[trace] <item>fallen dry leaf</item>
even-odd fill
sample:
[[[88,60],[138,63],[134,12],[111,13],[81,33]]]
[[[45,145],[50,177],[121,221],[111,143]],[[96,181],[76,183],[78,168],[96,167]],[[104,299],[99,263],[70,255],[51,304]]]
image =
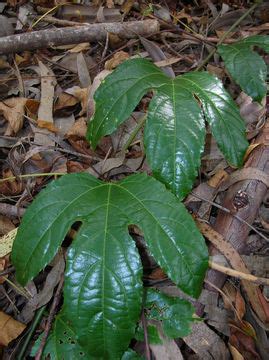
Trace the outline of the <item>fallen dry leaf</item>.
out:
[[[15,237],[17,233],[17,227],[1,237],[0,238],[0,258],[1,258],[5,256],[11,252],[12,247]]]
[[[5,346],[7,346],[11,341],[15,339],[23,332],[26,327],[26,325],[13,319],[13,318],[1,311],[0,312],[0,345]]]
[[[82,51],[88,50],[90,48],[90,44],[87,42],[83,43],[81,43],[73,47],[72,49],[68,50],[68,52],[73,53],[80,53]]]
[[[129,59],[129,54],[126,52],[122,51],[118,51],[112,58],[105,62],[105,69],[108,70],[112,70],[122,63],[124,61],[128,59]]]
[[[70,88],[65,91],[66,93],[72,95],[80,101],[82,110],[80,111],[79,115],[82,115],[86,113],[87,111],[88,96],[89,90],[88,88],[81,88],[77,86],[73,86],[75,87]]]
[[[5,119],[9,122],[9,125],[5,133],[6,136],[14,135],[15,134],[21,129],[23,125],[24,113],[25,103],[26,105],[27,100],[26,98],[18,97],[13,97],[1,102],[0,103],[0,111],[3,115]]]
[[[66,134],[66,137],[67,139],[72,137],[77,138],[85,138],[87,130],[87,125],[86,121],[84,117],[82,117],[75,121],[75,122],[71,128],[70,128]]]
[[[61,110],[65,108],[71,107],[77,104],[78,103],[78,99],[74,97],[75,96],[69,94],[65,92],[62,92],[58,97],[58,98],[54,106],[54,111]]]
[[[15,228],[15,226],[11,220],[7,217],[2,215],[0,215],[0,234],[1,236],[7,234],[7,233]]]
[[[56,128],[53,123],[48,121],[38,120],[36,123],[39,128],[41,128],[49,130],[50,132],[57,133],[59,132],[59,129]]]
[[[39,64],[41,80],[41,94],[40,105],[38,111],[38,121],[49,122],[53,124],[53,110],[54,92],[54,88],[56,84],[56,79],[54,74],[51,69],[46,66],[40,61],[37,63]],[[50,139],[48,135],[50,135],[46,127],[44,129],[36,131],[35,136],[35,142],[41,145],[45,145],[49,146],[54,144],[53,140]]]

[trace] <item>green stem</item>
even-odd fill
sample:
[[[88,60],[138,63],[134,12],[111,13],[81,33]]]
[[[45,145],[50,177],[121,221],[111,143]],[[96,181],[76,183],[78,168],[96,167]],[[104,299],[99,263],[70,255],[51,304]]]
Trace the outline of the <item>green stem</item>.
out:
[[[40,321],[46,308],[46,305],[38,309],[32,324],[27,334],[27,336],[24,342],[16,359],[19,360],[23,360],[24,358],[23,356],[30,342],[34,332]]]
[[[146,120],[147,116],[145,114],[140,120],[130,135],[129,139],[123,147],[123,151],[125,152],[127,151],[129,147],[132,143],[140,130],[143,126]]]
[[[202,69],[200,68],[203,68],[205,64],[209,63],[208,62],[215,53],[217,50],[217,46],[222,44],[224,41],[233,30],[250,14],[262,1],[258,1],[250,7],[232,26],[222,35],[217,44],[215,49],[212,50],[204,60],[197,68],[195,71],[198,71]]]
[[[15,176],[11,176],[3,179],[0,179],[0,183],[7,181],[14,180],[16,180],[18,178],[22,179],[23,178],[35,177],[52,176],[57,176],[66,175],[63,173],[52,172],[50,173],[39,173],[27,174]]]

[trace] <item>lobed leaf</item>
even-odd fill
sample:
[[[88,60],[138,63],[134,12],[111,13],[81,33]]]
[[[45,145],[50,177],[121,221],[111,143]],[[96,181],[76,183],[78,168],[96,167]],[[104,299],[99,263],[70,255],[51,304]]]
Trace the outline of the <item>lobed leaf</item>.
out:
[[[197,297],[200,293],[204,276],[207,266],[207,248],[201,235],[196,227],[192,218],[178,199],[157,181],[143,174],[133,175],[117,183],[104,183],[87,174],[72,174],[63,176],[60,180],[52,182],[41,192],[30,206],[23,219],[13,246],[12,259],[19,282],[25,284],[31,279],[47,264],[51,261],[71,225],[78,221],[82,223],[77,237],[68,250],[66,278],[64,289],[65,300],[63,313],[69,325],[77,335],[79,343],[86,353],[99,358],[117,358],[127,349],[129,342],[135,331],[135,324],[139,318],[142,296],[141,267],[137,250],[128,233],[128,225],[137,224],[143,232],[150,251],[157,261],[174,282],[190,295]]]
[[[233,166],[242,166],[243,157],[248,145],[245,136],[245,128],[244,123],[235,104],[218,79],[206,72],[194,72],[172,79],[167,77],[154,65],[144,59],[133,59],[125,62],[106,78],[103,83],[98,89],[95,97],[96,105],[96,111],[89,125],[87,137],[91,144],[95,147],[101,137],[111,133],[127,118],[138,103],[143,95],[150,90],[154,90],[154,95],[149,107],[144,139],[147,159],[153,171],[155,177],[159,179],[181,199],[190,191],[197,174],[204,145],[205,131],[204,116],[212,127],[212,131],[223,154]]]
[[[237,84],[241,87],[243,91],[255,100],[259,102],[263,99],[266,94],[267,89],[266,85],[267,67],[262,57],[251,49],[255,46],[263,49],[264,51],[269,52],[269,36],[258,36],[252,36],[230,45],[222,45],[218,46],[218,51],[222,58],[228,71]]]

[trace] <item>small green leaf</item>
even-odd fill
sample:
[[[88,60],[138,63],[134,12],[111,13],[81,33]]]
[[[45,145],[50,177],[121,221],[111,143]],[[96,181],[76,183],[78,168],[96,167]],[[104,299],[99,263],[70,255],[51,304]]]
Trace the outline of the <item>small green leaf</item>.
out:
[[[107,76],[96,91],[94,97],[96,104],[96,108],[94,116],[91,120],[88,130],[87,137],[91,142],[93,148],[95,148],[99,140],[104,136],[113,132],[123,121],[127,119],[141,99],[148,91],[161,85],[167,78],[162,71],[150,62],[143,59],[127,60],[113,72],[113,76]]]
[[[204,116],[212,128],[212,131],[222,152],[232,166],[242,166],[243,157],[248,145],[245,135],[245,125],[235,104],[218,79],[206,72],[194,72],[172,79],[163,74],[156,66],[144,59],[133,59],[125,62],[106,78],[97,91],[95,96],[96,106],[96,112],[90,122],[87,137],[94,148],[102,136],[112,133],[123,121],[127,119],[144,94],[150,90],[154,90],[154,95],[149,107],[144,139],[147,159],[153,171],[155,177],[160,180],[182,200],[191,189],[199,168],[201,155],[203,151],[205,135],[205,125]]]
[[[237,84],[241,87],[243,91],[257,101],[260,102],[266,94],[266,83],[267,67],[262,57],[252,50],[253,46],[256,46],[263,49],[267,52],[269,52],[269,36],[261,36],[257,35],[245,39],[230,45],[222,45],[218,46],[218,51],[222,58],[228,71]]]
[[[44,359],[49,355],[51,360],[65,359],[66,360],[74,360],[72,359],[80,360],[78,359],[84,360],[89,359],[88,357],[78,343],[76,339],[76,335],[72,329],[68,324],[68,321],[64,317],[62,313],[59,313],[56,317],[53,325],[53,329],[46,342],[44,350],[42,354],[42,359]],[[43,336],[43,332],[39,337],[32,349],[31,356],[35,356],[40,346],[40,344]]]
[[[23,219],[13,246],[12,259],[19,282],[25,284],[37,274],[52,259],[72,224],[78,221],[82,223],[77,236],[68,250],[66,278],[64,289],[64,302],[63,315],[74,332],[85,353],[101,358],[117,358],[125,351],[135,332],[135,326],[140,314],[142,293],[141,266],[135,244],[128,234],[128,225],[137,224],[143,232],[150,251],[156,260],[175,283],[192,296],[199,296],[208,262],[207,249],[203,238],[196,227],[192,218],[178,199],[156,180],[143,174],[133,175],[117,183],[105,183],[86,173],[66,175],[56,181],[51,182],[37,197],[28,209]]]
[[[171,338],[177,338],[187,336],[191,331],[191,324],[197,320],[194,316],[195,310],[191,303],[185,300],[175,297],[168,296],[157,291],[152,289],[150,289],[148,293],[147,300],[147,309],[149,307],[148,318],[161,321],[163,330],[165,335]]]
[[[144,357],[140,356],[134,351],[132,349],[128,349],[124,354],[121,359],[122,360],[144,360]]]
[[[162,340],[160,338],[157,327],[153,325],[148,325],[147,327],[148,339],[150,344],[162,344]],[[144,331],[142,327],[140,326],[137,331],[135,335],[135,339],[140,341],[144,341]]]

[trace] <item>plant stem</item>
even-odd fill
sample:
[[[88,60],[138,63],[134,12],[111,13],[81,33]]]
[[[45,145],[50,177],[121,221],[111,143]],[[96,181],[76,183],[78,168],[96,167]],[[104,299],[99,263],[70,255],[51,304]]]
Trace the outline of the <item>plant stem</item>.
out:
[[[126,152],[140,130],[143,126],[146,120],[147,116],[145,114],[140,120],[130,135],[129,139],[123,147],[123,151]]]
[[[215,53],[217,50],[217,46],[222,44],[229,34],[246,18],[262,1],[258,1],[252,5],[234,24],[222,35],[217,44],[215,49],[212,50],[204,60],[197,68],[195,71],[198,71],[202,69],[200,68],[203,68],[205,64],[209,63],[208,62]]]
[[[39,309],[38,310],[36,314],[33,322],[29,330],[26,338],[23,344],[17,357],[17,360],[23,360],[24,358],[23,356],[33,335],[33,334],[41,319],[46,308],[46,306],[44,306]]]
[[[22,175],[12,176],[2,179],[0,179],[0,183],[7,181],[14,180],[16,180],[18,178],[22,179],[23,178],[35,177],[52,176],[57,176],[66,175],[63,173],[52,172],[50,173],[40,173],[26,174]]]
[[[144,287],[143,292],[142,308],[141,319],[143,329],[144,333],[145,351],[145,355],[147,360],[151,360],[150,350],[148,336],[147,324],[147,320],[145,314],[145,307],[147,296],[147,288]]]

